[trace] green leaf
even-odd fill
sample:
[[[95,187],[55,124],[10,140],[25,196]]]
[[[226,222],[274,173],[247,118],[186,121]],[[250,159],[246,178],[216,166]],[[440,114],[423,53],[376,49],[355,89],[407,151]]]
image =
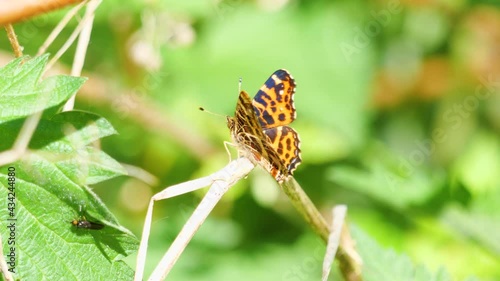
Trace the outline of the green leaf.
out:
[[[351,231],[357,246],[358,251],[362,258],[363,262],[363,280],[368,281],[378,281],[382,280],[387,281],[450,281],[452,280],[448,273],[443,269],[433,274],[427,270],[423,265],[414,265],[408,257],[404,255],[398,254],[392,250],[388,250],[384,249],[380,246],[365,233],[356,227],[352,227]]]
[[[498,223],[500,216],[493,216],[492,214],[482,213],[475,211],[469,212],[457,206],[451,206],[446,209],[441,218],[445,224],[450,225],[456,232],[478,242],[484,249],[489,251],[498,257],[500,257],[500,235],[491,235],[500,233],[500,226]]]
[[[385,147],[377,144],[368,149],[361,160],[363,167],[358,167],[350,165],[339,165],[331,168],[328,174],[328,178],[343,187],[355,190],[396,208],[401,209],[411,205],[423,204],[433,195],[438,191],[444,180],[444,173],[438,170],[432,171],[428,170],[424,167],[417,165],[412,165],[405,159],[396,155]]]
[[[498,172],[500,169],[500,142],[497,134],[480,131],[471,138],[470,143],[465,151],[459,156],[453,168],[453,172],[461,182],[463,182],[468,191],[475,195],[489,192],[496,189],[500,186],[500,180],[498,176]]]
[[[40,82],[40,78],[43,72],[49,55],[44,55],[30,59],[24,57],[16,59],[0,69],[0,124],[7,121],[25,117],[48,108],[61,104],[71,97],[83,84],[86,79],[81,77],[64,76],[62,75],[50,77]]]
[[[56,164],[59,169],[70,179],[74,182],[81,185],[94,184],[118,176],[127,174],[123,167],[117,162],[99,149],[89,144],[99,139],[116,133],[111,124],[105,119],[99,116],[90,113],[74,111],[60,113],[54,116],[49,120],[41,119],[29,145],[30,149],[36,150],[35,152],[50,161]],[[0,145],[0,149],[6,149],[12,147],[24,120],[15,120],[0,125],[0,132],[3,132],[4,139]]]
[[[9,178],[15,178],[15,206],[14,213],[16,228],[15,232],[16,252],[16,278],[34,280],[131,280],[134,271],[121,260],[137,250],[137,238],[118,223],[116,219],[87,185],[103,181],[126,173],[119,163],[93,145],[94,140],[116,133],[114,129],[108,121],[101,117],[90,113],[72,111],[55,115],[49,120],[41,119],[29,145],[30,152],[19,161],[0,168],[0,198],[9,198]],[[19,119],[0,124],[0,132],[5,132],[4,148],[12,145],[24,121]],[[90,221],[106,225],[103,229],[97,230],[78,228],[71,224],[72,220],[77,219],[83,215]],[[10,233],[6,225],[11,217],[9,212],[0,213],[0,225],[2,237],[9,237]],[[0,200],[0,209],[7,210],[7,199]],[[8,174],[8,167],[15,168],[15,177]],[[8,245],[4,242],[4,253],[8,254],[10,250]]]

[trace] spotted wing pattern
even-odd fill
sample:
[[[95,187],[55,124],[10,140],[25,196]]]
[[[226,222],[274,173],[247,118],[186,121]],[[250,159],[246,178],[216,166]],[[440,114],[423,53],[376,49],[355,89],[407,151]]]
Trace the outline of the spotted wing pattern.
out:
[[[234,142],[238,145],[240,153],[262,166],[280,183],[287,179],[301,162],[300,153],[300,141],[297,132],[286,125],[292,122],[296,115],[293,100],[295,89],[295,81],[286,70],[276,70],[261,88],[252,101],[246,91],[241,91],[236,108],[235,117],[228,117],[227,122]]]
[[[296,112],[293,99],[294,97],[296,84],[292,76],[285,69],[280,69],[273,73],[259,90],[254,98],[252,102],[258,119],[263,129],[271,128],[290,124],[296,117]]]

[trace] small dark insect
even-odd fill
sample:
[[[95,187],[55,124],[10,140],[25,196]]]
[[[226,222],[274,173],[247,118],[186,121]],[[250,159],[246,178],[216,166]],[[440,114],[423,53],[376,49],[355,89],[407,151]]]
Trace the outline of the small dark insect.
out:
[[[78,228],[89,229],[95,230],[99,230],[103,228],[104,226],[105,225],[98,223],[89,221],[83,216],[78,219],[73,219],[75,220],[71,221],[71,224]]]

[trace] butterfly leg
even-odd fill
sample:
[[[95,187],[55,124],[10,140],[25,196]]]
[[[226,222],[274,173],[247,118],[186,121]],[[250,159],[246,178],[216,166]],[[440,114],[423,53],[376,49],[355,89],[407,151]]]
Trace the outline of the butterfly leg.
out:
[[[224,141],[224,146],[229,158],[229,162],[231,162],[232,159],[230,151],[228,146],[232,146],[235,147],[237,146],[232,143],[233,142]],[[238,150],[238,158],[240,157],[239,152]]]

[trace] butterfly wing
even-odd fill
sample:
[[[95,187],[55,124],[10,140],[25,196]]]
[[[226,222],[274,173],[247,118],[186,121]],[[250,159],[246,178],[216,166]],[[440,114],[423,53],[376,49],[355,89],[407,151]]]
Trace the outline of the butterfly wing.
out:
[[[274,72],[267,80],[257,93],[252,102],[258,121],[263,129],[272,128],[290,124],[296,117],[296,112],[293,100],[296,86],[295,81],[288,71],[283,69],[281,69]]]
[[[277,153],[282,163],[286,168],[290,176],[293,172],[301,162],[300,152],[300,140],[297,132],[293,128],[286,126],[277,127],[268,129],[264,129],[264,133],[267,137],[273,148]]]
[[[279,182],[281,182],[290,174],[286,168],[282,163],[280,156],[270,141],[268,136],[264,132],[256,116],[252,102],[249,96],[245,91],[241,91],[236,108],[235,116],[233,119],[229,118],[228,123],[233,139],[238,145],[241,151],[250,159],[255,161],[270,173]]]

